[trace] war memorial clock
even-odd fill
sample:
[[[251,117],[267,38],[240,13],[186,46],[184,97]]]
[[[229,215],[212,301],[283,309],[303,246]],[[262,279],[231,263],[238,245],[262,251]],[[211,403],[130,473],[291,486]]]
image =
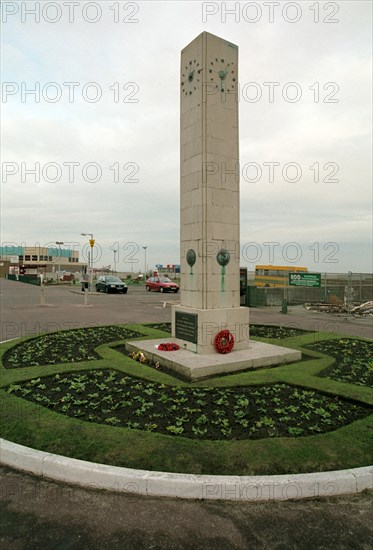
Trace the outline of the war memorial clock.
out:
[[[249,309],[240,307],[239,276],[240,254],[239,231],[239,138],[237,88],[238,76],[238,46],[204,31],[181,52],[180,91],[181,123],[180,209],[181,219],[181,262],[180,305],[173,308],[173,335],[184,348],[201,354],[214,352],[214,335],[225,328],[234,335],[234,350],[245,349],[249,346]]]
[[[238,89],[238,46],[204,31],[181,52],[180,83],[180,241],[181,262],[180,285],[180,304],[172,307],[172,338],[126,342],[128,351],[141,351],[148,358],[190,380],[299,360],[302,352],[249,339],[249,308],[240,306],[240,279],[239,275],[240,257],[239,158]]]

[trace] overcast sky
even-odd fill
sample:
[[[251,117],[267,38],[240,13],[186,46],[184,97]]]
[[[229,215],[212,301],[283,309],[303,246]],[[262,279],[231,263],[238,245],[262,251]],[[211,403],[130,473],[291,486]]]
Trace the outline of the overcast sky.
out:
[[[95,266],[113,264],[113,249],[119,245],[118,271],[144,270],[143,246],[147,246],[147,267],[157,264],[179,263],[179,51],[204,30],[216,34],[239,46],[241,214],[241,265],[253,270],[254,264],[304,265],[317,272],[372,272],[371,109],[371,1],[307,2],[154,2],[6,2],[2,2],[2,118],[2,244],[50,244],[60,241],[81,251],[87,240],[80,233],[91,232],[97,241]],[[40,21],[26,11],[36,7],[40,12]],[[236,6],[236,13],[224,13]],[[26,91],[37,89],[36,95]]]

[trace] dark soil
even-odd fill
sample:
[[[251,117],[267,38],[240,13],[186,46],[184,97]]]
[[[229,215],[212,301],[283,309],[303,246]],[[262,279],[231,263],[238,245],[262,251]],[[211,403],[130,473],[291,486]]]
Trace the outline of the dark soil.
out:
[[[4,354],[2,360],[4,368],[20,368],[54,364],[92,360],[96,360],[100,357],[94,350],[99,345],[131,338],[141,337],[141,333],[114,325],[54,332],[42,335],[17,344]],[[295,328],[258,325],[251,325],[251,335],[272,338],[286,338],[299,335],[305,332]],[[170,322],[148,325],[154,328],[171,333],[171,327]]]
[[[354,339],[344,338],[343,339],[322,341],[306,347],[319,351],[335,358],[335,363],[323,371],[320,376],[332,379],[337,381],[346,382],[362,386],[373,387],[373,342]]]
[[[171,323],[153,323],[153,324],[146,325],[149,326],[152,328],[166,332],[171,334],[171,327],[172,327]]]
[[[70,330],[53,333],[49,333],[20,343],[9,349],[3,356],[2,360],[4,368],[20,368],[71,362],[76,362],[99,359],[100,357],[94,350],[97,346],[115,341],[142,336],[140,333],[128,329],[113,325],[114,326],[105,326]]]
[[[111,370],[97,370],[79,373],[58,374],[8,386],[7,391],[60,413],[91,422],[199,439],[219,440],[240,439],[259,439],[273,437],[301,437],[332,431],[370,414],[372,408],[318,392],[284,384],[275,384],[263,386],[228,388],[197,388],[165,385],[148,381]],[[3,359],[5,368],[11,368],[92,360],[100,358],[94,350],[98,345],[141,336],[138,332],[117,326],[79,329],[50,333],[23,342],[8,350]],[[319,342],[309,347],[336,357],[335,365],[324,371],[323,375],[361,385],[367,385],[373,376],[370,367],[372,347],[370,342],[345,338]],[[273,338],[286,338],[305,333],[295,328],[254,325],[251,330],[258,336]],[[171,326],[167,322],[151,326],[165,331]],[[120,343],[115,348],[127,354]]]
[[[7,391],[60,413],[86,421],[136,429],[203,440],[258,439],[273,437],[290,437],[307,436],[332,431],[371,414],[371,408],[339,398],[285,384],[278,384],[241,388],[197,388],[174,386],[150,382],[112,370],[95,370],[82,373],[59,374],[8,386]]]
[[[261,337],[271,339],[283,339],[301,335],[311,332],[312,331],[302,330],[297,328],[289,327],[266,325],[260,325],[250,324],[250,335],[256,337]],[[171,323],[160,323],[148,325],[153,328],[164,331],[164,332],[171,333]]]

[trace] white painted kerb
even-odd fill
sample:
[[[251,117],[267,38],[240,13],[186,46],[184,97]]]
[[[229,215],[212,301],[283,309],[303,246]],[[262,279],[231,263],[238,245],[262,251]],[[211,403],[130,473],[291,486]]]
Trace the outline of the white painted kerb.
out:
[[[50,479],[89,488],[144,495],[186,498],[190,499],[260,501],[299,499],[357,493],[373,488],[373,467],[307,474],[266,476],[212,476],[157,472],[124,468],[93,463],[43,452],[0,439],[0,463],[7,466]]]

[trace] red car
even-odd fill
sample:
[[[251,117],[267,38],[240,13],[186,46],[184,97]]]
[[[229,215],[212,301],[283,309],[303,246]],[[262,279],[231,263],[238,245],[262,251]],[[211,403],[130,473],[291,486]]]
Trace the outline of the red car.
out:
[[[61,275],[59,279],[61,280],[59,281],[71,281],[75,279],[74,274],[70,273],[65,273]]]
[[[146,290],[150,291],[152,290],[156,290],[160,292],[168,292],[166,291],[177,293],[179,290],[179,286],[167,277],[150,277],[146,282]]]

